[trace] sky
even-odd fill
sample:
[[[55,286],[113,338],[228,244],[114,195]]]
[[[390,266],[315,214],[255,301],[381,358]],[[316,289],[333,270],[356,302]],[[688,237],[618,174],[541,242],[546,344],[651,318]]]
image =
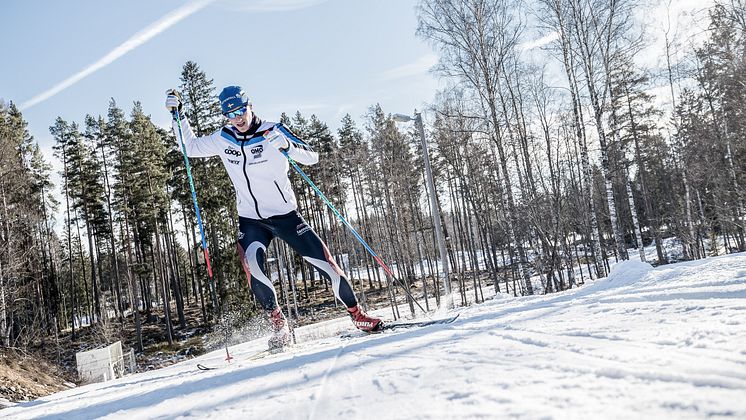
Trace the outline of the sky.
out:
[[[67,2],[44,0],[33,2],[3,2],[0,6],[0,39],[9,40],[2,45],[3,63],[0,67],[0,98],[18,104],[29,124],[29,130],[45,151],[51,153],[52,139],[47,130],[57,116],[81,123],[86,114],[105,115],[110,97],[128,112],[137,100],[158,126],[168,126],[169,118],[163,107],[165,89],[177,86],[183,65],[188,60],[195,61],[213,82],[217,92],[226,85],[241,85],[249,95],[260,118],[277,121],[281,112],[314,114],[335,129],[346,112],[360,122],[370,106],[379,102],[386,113],[410,113],[431,103],[438,88],[446,85],[429,72],[438,59],[429,43],[417,37],[416,0],[347,1],[341,0],[220,0],[103,2],[82,0]],[[640,63],[647,67],[661,66],[661,32],[666,23],[666,0],[651,0],[637,15],[644,21],[651,44]],[[671,0],[672,32],[680,31],[710,0]],[[537,49],[556,37],[554,33],[533,32],[523,45]]]
[[[170,418],[225,419],[546,419],[673,419],[746,418],[746,321],[743,316],[746,293],[746,257],[741,253],[655,267],[632,259],[613,265],[609,276],[563,292],[519,297],[496,293],[492,287],[484,287],[485,302],[449,311],[461,315],[451,324],[393,331],[345,339],[339,336],[354,329],[347,317],[296,328],[297,343],[282,353],[251,360],[266,344],[267,335],[249,340],[236,334],[229,350],[234,360],[227,364],[223,347],[193,359],[182,356],[180,363],[110,381],[81,386],[3,409],[2,415],[15,419],[161,419]],[[391,309],[379,308],[379,315],[390,317]],[[645,250],[651,258],[656,254],[653,245]],[[201,371],[198,364],[215,369]],[[404,304],[400,313],[409,314]]]
[[[208,78],[213,79],[216,93],[226,85],[241,85],[249,95],[257,115],[266,120],[277,121],[282,112],[316,116],[336,131],[343,116],[349,112],[360,128],[370,105],[380,104],[385,112],[412,114],[415,109],[423,110],[446,84],[430,71],[439,58],[431,45],[417,36],[416,0],[220,0],[103,2],[86,0],[67,2],[43,0],[0,2],[0,38],[3,42],[0,69],[0,99],[19,105],[30,132],[55,170],[51,177],[61,197],[60,163],[52,154],[53,139],[48,130],[58,116],[82,125],[85,115],[106,115],[110,97],[129,115],[135,100],[141,102],[143,110],[161,127],[170,127],[170,116],[163,106],[166,88],[177,87],[184,63],[195,61]],[[668,0],[650,0],[637,10],[638,19],[645,24],[650,46],[637,57],[640,65],[650,68],[662,66],[662,30],[667,23]],[[672,0],[669,5],[673,33],[702,32],[702,27],[690,23],[702,19],[703,11],[714,0]],[[540,63],[552,63],[553,59],[540,48],[556,38],[555,34],[530,29],[521,47]],[[665,108],[667,89],[665,84],[655,90]],[[564,77],[557,73],[552,78],[562,85]],[[561,68],[555,61],[549,68]]]
[[[44,0],[33,2],[3,2],[0,6],[0,39],[11,41],[2,43],[3,63],[0,67],[0,98],[18,104],[29,124],[29,131],[46,151],[52,146],[48,130],[58,115],[69,121],[82,122],[85,114],[105,115],[110,97],[128,112],[137,100],[157,125],[168,126],[169,118],[163,107],[165,89],[177,86],[184,62],[194,60],[213,82],[217,92],[226,85],[243,85],[260,117],[277,121],[281,112],[314,114],[335,129],[346,112],[359,122],[370,106],[379,103],[387,113],[409,113],[432,102],[437,89],[443,85],[429,71],[438,60],[429,43],[417,37],[416,0],[351,1],[339,0],[222,0],[98,2],[81,0],[70,2]],[[660,65],[660,32],[665,23],[666,0],[654,0],[637,15],[649,26],[647,33],[652,42],[642,66],[653,67]],[[673,32],[680,30],[676,24],[691,22],[691,15],[713,0],[677,0],[670,3]],[[551,33],[533,33],[523,46],[537,48],[557,37]]]
[[[49,152],[53,141],[47,130],[57,116],[81,123],[86,114],[106,115],[109,99],[113,97],[128,114],[134,101],[139,101],[158,126],[168,127],[170,118],[163,105],[165,89],[178,86],[182,66],[189,60],[196,62],[209,78],[213,78],[217,93],[224,86],[241,85],[254,103],[255,112],[264,119],[277,120],[282,112],[293,113],[298,109],[306,117],[314,114],[335,129],[346,112],[359,122],[369,106],[379,103],[388,113],[411,113],[433,99],[439,83],[427,72],[438,60],[429,45],[416,36],[415,0],[348,1],[340,0],[247,0],[139,1],[117,2],[86,1],[64,2],[43,0],[34,2],[3,2],[0,6],[0,39],[12,41],[3,43],[3,63],[0,67],[0,98],[18,105],[29,124],[29,130],[45,151]]]

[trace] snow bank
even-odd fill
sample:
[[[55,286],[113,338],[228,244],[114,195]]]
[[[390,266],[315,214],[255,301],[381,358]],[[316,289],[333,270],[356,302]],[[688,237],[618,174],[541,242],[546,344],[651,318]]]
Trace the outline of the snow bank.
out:
[[[650,264],[639,261],[633,261],[621,261],[611,266],[611,272],[607,277],[591,281],[577,289],[572,289],[556,295],[561,296],[555,299],[559,302],[567,302],[594,301],[612,294],[619,293],[617,289],[624,288],[639,287],[652,281],[659,281],[651,279],[653,268]]]
[[[614,287],[627,286],[644,280],[653,269],[653,268],[650,264],[645,262],[628,260],[619,262],[612,266],[611,272],[607,278],[601,281],[603,284],[607,285],[607,288]]]

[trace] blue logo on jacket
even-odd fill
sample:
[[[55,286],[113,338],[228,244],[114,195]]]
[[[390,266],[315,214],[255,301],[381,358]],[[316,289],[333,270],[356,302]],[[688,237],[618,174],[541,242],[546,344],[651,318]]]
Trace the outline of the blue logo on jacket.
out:
[[[251,148],[250,151],[254,158],[254,159],[258,159],[262,157],[263,149],[263,145],[259,145]]]

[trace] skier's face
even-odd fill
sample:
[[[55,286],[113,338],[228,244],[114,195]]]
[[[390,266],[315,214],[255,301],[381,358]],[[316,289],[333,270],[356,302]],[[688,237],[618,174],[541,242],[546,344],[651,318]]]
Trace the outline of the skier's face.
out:
[[[228,116],[230,122],[239,132],[243,133],[249,130],[251,121],[253,116],[251,106],[246,106],[244,114],[237,114],[233,113],[232,116]]]

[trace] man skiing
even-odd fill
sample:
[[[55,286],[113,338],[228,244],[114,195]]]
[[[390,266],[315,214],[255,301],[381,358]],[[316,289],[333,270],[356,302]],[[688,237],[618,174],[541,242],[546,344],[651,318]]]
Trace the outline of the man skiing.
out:
[[[235,189],[239,220],[238,251],[252,291],[271,322],[273,333],[269,341],[270,348],[280,348],[290,343],[290,334],[286,319],[278,303],[274,287],[265,270],[266,250],[273,238],[278,237],[286,242],[319,271],[322,276],[331,281],[335,297],[345,305],[354,325],[361,330],[372,333],[382,328],[382,321],[365,313],[359,306],[349,280],[334,260],[325,244],[297,211],[297,202],[288,177],[289,163],[284,154],[301,164],[312,165],[318,163],[318,154],[282,124],[263,121],[254,114],[247,96],[240,86],[227,86],[219,95],[222,112],[228,120],[228,124],[208,136],[196,137],[183,113],[181,95],[174,89],[167,91],[166,107],[174,117],[173,127],[177,131],[176,110],[181,120],[183,140],[188,157],[201,157],[220,156]]]

